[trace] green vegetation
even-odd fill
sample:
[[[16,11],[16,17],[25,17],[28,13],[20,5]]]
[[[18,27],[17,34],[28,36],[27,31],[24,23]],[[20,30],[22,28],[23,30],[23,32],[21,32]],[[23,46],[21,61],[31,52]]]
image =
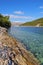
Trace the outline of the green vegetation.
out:
[[[3,27],[7,28],[11,27],[11,24],[9,20],[9,16],[4,16],[0,14],[0,26]]]
[[[36,25],[41,26],[43,26],[43,18],[42,18],[29,22],[27,22],[23,24],[20,25],[22,26],[38,26]]]

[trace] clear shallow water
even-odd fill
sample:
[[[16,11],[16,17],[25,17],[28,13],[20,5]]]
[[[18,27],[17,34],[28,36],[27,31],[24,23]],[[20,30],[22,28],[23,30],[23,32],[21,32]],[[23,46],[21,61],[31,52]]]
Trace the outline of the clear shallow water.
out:
[[[26,49],[31,51],[35,56],[36,57],[41,61],[42,64],[43,62],[43,26],[42,28],[40,27],[16,27],[12,26],[9,30],[10,31],[8,31],[10,35],[11,35],[18,40],[23,43],[26,47]]]

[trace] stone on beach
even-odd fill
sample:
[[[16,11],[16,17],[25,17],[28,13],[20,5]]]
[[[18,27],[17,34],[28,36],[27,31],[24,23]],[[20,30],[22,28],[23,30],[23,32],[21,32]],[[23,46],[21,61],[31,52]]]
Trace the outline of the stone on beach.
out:
[[[24,48],[22,44],[15,39],[8,35],[9,34],[5,31],[8,31],[4,28],[0,27],[0,65],[40,65],[39,61],[33,56],[33,54],[28,51]]]

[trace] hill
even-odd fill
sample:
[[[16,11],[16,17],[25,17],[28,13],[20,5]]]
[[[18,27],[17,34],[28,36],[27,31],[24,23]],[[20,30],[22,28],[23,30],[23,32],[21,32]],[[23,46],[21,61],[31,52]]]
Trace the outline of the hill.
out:
[[[37,26],[35,27],[43,26],[43,18],[41,18],[30,22],[27,22],[20,25],[22,26]]]

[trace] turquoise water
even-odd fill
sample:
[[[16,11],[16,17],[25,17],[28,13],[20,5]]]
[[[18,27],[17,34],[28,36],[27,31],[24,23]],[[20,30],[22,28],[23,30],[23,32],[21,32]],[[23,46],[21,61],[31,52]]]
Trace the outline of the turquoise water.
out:
[[[11,35],[15,38],[21,42],[23,42],[21,43],[25,45],[27,50],[31,51],[34,55],[34,56],[38,58],[43,65],[43,26],[42,28],[40,27],[16,27],[12,26],[9,30],[10,31],[8,31],[10,35]]]

